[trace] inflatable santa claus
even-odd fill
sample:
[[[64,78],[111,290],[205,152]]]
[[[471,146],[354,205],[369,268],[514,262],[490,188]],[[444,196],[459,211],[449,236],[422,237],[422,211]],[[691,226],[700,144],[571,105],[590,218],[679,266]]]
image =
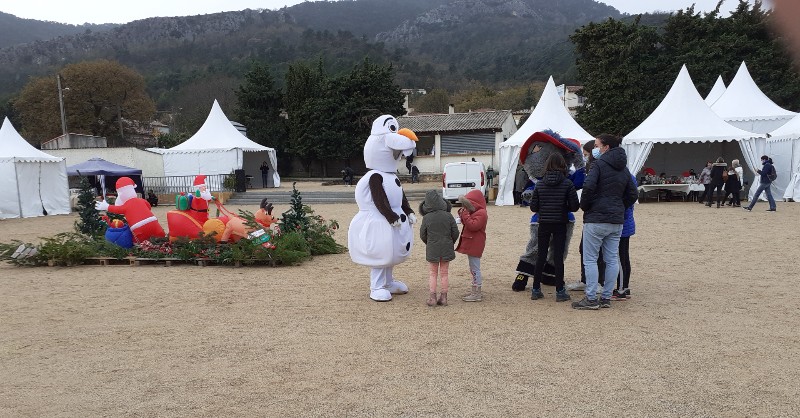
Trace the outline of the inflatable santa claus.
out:
[[[195,179],[193,185],[195,189],[194,194],[190,196],[189,215],[197,221],[202,226],[209,218],[208,212],[209,208],[209,202],[213,198],[206,183],[206,175],[198,175]]]
[[[116,188],[118,196],[114,205],[109,205],[107,201],[96,202],[95,206],[97,210],[120,214],[124,216],[131,230],[136,241],[141,242],[154,237],[160,238],[165,237],[165,232],[158,222],[151,210],[151,206],[147,200],[138,197],[135,191],[135,184],[132,179],[125,177],[121,177],[116,183]]]

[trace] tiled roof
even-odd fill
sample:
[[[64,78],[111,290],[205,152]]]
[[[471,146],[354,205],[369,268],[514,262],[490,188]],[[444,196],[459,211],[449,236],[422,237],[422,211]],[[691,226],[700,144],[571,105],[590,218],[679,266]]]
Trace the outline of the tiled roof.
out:
[[[401,128],[408,128],[417,133],[459,131],[487,130],[500,131],[504,123],[511,114],[511,111],[505,110],[503,111],[477,112],[446,114],[437,114],[413,116],[403,116],[397,118]]]

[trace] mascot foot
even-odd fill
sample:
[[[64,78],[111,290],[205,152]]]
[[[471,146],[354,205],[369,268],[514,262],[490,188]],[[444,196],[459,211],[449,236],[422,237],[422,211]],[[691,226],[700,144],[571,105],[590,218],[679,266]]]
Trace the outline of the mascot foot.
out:
[[[515,279],[512,285],[512,290],[518,292],[524,291],[528,283],[528,276],[523,274],[518,274]]]
[[[408,293],[408,288],[403,282],[395,280],[393,280],[391,284],[385,288],[392,294],[404,294]]]
[[[392,297],[391,293],[386,289],[379,289],[370,291],[370,298],[375,301],[382,302],[391,301]]]

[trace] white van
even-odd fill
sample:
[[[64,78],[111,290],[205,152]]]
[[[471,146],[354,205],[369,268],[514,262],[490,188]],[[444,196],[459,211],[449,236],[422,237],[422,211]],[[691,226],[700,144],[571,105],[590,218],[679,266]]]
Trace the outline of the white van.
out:
[[[487,183],[486,170],[483,163],[471,161],[473,162],[461,162],[449,163],[445,165],[442,176],[442,195],[445,200],[455,203],[459,196],[463,195],[472,190],[479,190],[487,200]]]

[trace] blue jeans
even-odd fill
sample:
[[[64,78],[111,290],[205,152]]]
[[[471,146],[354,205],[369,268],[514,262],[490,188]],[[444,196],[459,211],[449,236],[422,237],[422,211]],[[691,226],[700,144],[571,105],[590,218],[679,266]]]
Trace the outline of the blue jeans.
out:
[[[751,209],[755,205],[759,198],[762,192],[766,192],[767,200],[768,198],[769,208],[772,210],[776,209],[776,204],[771,192],[771,183],[760,183],[754,195],[753,199],[747,207]]]
[[[596,300],[599,275],[597,264],[599,251],[602,247],[604,261],[606,265],[604,275],[604,284],[602,294],[602,299],[610,299],[619,273],[619,258],[618,254],[620,238],[623,226],[622,224],[597,223],[588,223],[583,225],[583,260],[585,267],[586,282],[585,291],[587,299]]]

